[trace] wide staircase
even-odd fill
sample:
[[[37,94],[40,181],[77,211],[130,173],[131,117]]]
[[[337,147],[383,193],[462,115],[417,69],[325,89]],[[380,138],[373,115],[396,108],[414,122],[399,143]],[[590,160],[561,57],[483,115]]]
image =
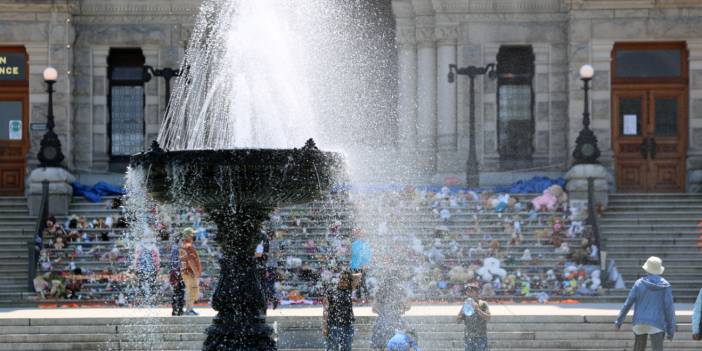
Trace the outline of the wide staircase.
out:
[[[28,252],[27,241],[32,241],[36,218],[29,215],[26,197],[0,197],[0,306],[10,306],[26,305],[29,289],[27,281],[28,273]]]
[[[201,350],[205,336],[204,331],[211,322],[211,317],[183,317],[177,318],[84,318],[0,319],[0,350],[25,351],[84,350],[141,350],[162,351],[169,350],[190,351]],[[620,333],[613,329],[611,316],[567,315],[550,316],[496,316],[490,321],[488,329],[491,351],[556,351],[571,350],[594,351],[632,350],[633,346],[633,335],[630,330],[630,324],[626,322]],[[455,316],[419,316],[406,319],[417,332],[420,347],[429,351],[463,351],[463,325],[455,323]],[[324,349],[320,333],[321,317],[269,317],[268,322],[276,327],[278,334],[278,349],[282,351],[320,351]],[[690,325],[690,315],[678,317],[678,331],[673,342],[665,341],[666,350],[700,350],[700,342],[691,340]],[[369,351],[369,341],[374,317],[357,317],[353,350]]]
[[[600,221],[603,243],[610,257],[615,259],[618,270],[623,276],[629,289],[634,281],[643,274],[641,267],[649,256],[659,256],[666,268],[663,276],[672,284],[676,302],[693,302],[702,286],[702,254],[698,245],[700,232],[699,224],[702,219],[702,194],[611,194],[609,198],[609,206]]]

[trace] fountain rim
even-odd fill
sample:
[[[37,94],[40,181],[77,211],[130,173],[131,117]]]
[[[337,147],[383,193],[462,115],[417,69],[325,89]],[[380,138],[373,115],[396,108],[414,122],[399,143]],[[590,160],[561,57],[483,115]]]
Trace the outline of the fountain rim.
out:
[[[154,141],[150,151],[135,154],[130,157],[130,165],[138,165],[144,163],[151,163],[160,159],[164,161],[174,161],[188,158],[197,159],[201,159],[205,158],[209,161],[226,160],[261,157],[289,158],[298,155],[313,155],[318,159],[327,162],[333,162],[344,163],[344,154],[334,151],[323,151],[318,149],[312,139],[309,139],[303,148],[243,148],[221,149],[198,149],[176,150],[162,150],[156,141]]]

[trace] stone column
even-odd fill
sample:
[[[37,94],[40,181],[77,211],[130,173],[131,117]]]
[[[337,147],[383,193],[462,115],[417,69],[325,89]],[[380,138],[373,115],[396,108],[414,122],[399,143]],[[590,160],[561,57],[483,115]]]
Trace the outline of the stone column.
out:
[[[434,41],[433,28],[429,27],[417,28],[418,51],[417,68],[417,98],[418,102],[417,111],[417,138],[418,150],[424,155],[423,159],[427,161],[425,167],[434,169],[433,160],[435,159],[437,126],[436,119],[436,61],[437,57],[436,52],[436,47]]]
[[[74,176],[63,168],[53,167],[48,167],[44,168],[40,167],[34,169],[29,176],[28,204],[31,216],[41,216],[42,182],[49,181],[49,213],[53,215],[62,216],[68,215],[70,205],[73,192],[73,187],[69,184],[76,180]]]
[[[438,151],[447,150],[455,150],[457,146],[457,84],[449,84],[447,80],[450,64],[457,64],[457,35],[458,31],[457,27],[436,27],[437,47],[437,60],[438,64],[437,69],[437,117],[438,121],[437,144]]]
[[[399,139],[401,147],[401,151],[407,152],[416,148],[417,138],[417,65],[417,56],[415,36],[415,27],[397,28],[398,62],[398,74],[399,96],[398,100],[399,124]]]
[[[574,213],[574,219],[579,220],[584,219],[579,217],[580,214],[586,213],[588,202],[588,178],[593,178],[594,182],[594,197],[595,205],[602,205],[605,209],[608,203],[609,183],[610,175],[606,168],[599,164],[583,164],[573,166],[567,173],[565,177],[567,182],[566,189],[569,195],[570,207],[576,209]]]

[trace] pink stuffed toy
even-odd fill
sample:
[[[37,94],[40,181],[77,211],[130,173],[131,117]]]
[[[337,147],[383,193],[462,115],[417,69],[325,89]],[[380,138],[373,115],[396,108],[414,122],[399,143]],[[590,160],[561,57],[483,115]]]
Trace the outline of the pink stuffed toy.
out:
[[[563,190],[559,185],[554,185],[544,190],[542,195],[537,197],[532,200],[532,204],[537,211],[554,211],[559,205],[567,200],[567,196]]]

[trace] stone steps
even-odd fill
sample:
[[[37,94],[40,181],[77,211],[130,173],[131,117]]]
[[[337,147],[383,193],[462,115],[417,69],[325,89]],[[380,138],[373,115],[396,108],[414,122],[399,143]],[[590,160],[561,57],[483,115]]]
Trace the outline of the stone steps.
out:
[[[28,291],[27,280],[28,270],[27,263],[28,253],[27,242],[32,240],[34,228],[36,224],[36,217],[30,216],[28,211],[27,200],[23,197],[0,197],[0,288],[0,305],[16,305],[21,304],[26,305],[26,301],[22,301],[23,297]]]
[[[702,262],[702,252],[697,246],[700,230],[699,223],[702,218],[702,197],[698,194],[611,194],[608,208],[599,222],[604,246],[611,258],[615,259],[619,271],[624,277],[628,288],[643,272],[641,266],[649,256],[660,256],[666,269],[664,276],[673,285],[676,301],[693,302],[698,293],[702,276],[697,268]]]
[[[0,350],[152,350],[156,351],[177,350],[181,351],[200,350],[205,337],[204,331],[211,321],[209,317],[137,318],[70,318],[0,319]],[[580,350],[585,351],[608,350],[624,350],[633,348],[633,339],[628,322],[620,333],[613,330],[611,316],[503,316],[494,316],[488,326],[491,350],[530,351],[541,350]],[[452,316],[414,316],[405,318],[417,332],[420,345],[424,350],[463,350],[463,326],[455,323]],[[278,324],[278,348],[282,351],[316,351],[324,349],[320,332],[321,317],[290,317],[269,317],[268,322]],[[689,315],[678,316],[679,322],[675,342],[666,341],[666,349],[681,350],[698,350],[700,344],[691,340]],[[374,317],[358,317],[356,325],[356,334],[354,338],[354,351],[369,351],[369,343]]]

